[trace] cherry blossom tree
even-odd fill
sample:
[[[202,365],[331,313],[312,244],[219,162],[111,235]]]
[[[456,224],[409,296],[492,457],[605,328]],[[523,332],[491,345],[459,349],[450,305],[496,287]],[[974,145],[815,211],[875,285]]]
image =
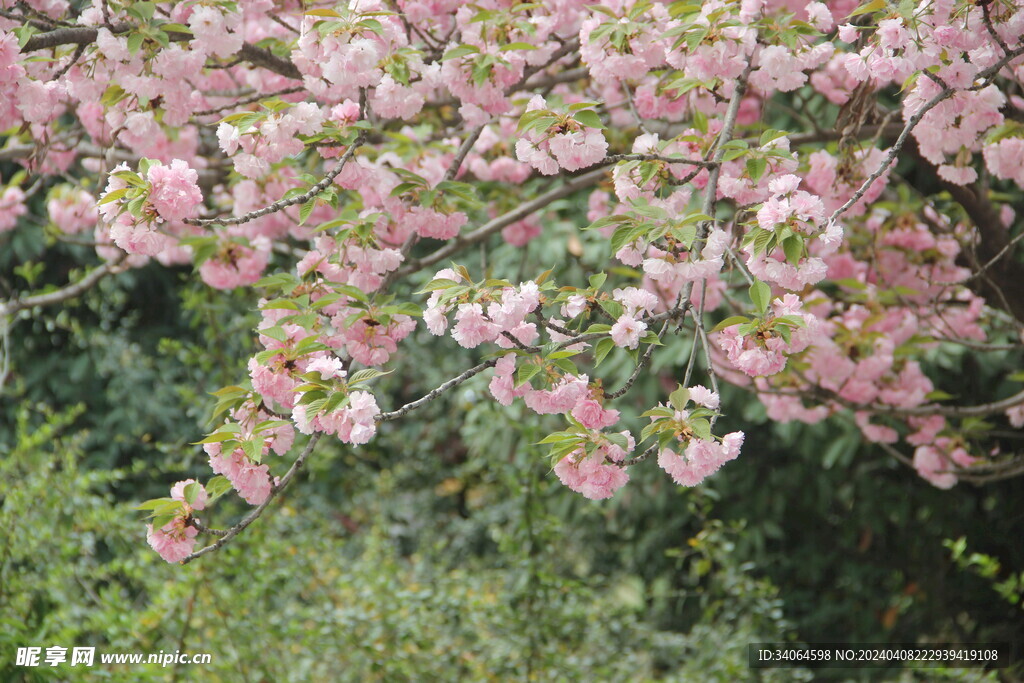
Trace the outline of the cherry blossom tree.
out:
[[[999,354],[1018,361],[1024,340],[1024,268],[1015,249],[1023,234],[1013,206],[1024,196],[1024,8],[1011,0],[655,2],[362,0],[344,3],[261,0],[183,2],[0,0],[0,233],[44,229],[52,238],[95,248],[79,275],[63,287],[8,292],[0,307],[5,352],[16,338],[18,319],[77,297],[103,279],[152,263],[190,266],[209,288],[250,290],[261,317],[247,376],[216,392],[218,424],[200,443],[215,477],[175,484],[169,497],[146,502],[149,544],[169,562],[189,561],[221,548],[260,516],[328,437],[356,447],[477,375],[488,377],[491,398],[505,407],[520,401],[536,415],[560,415],[565,427],[543,438],[554,477],[589,499],[607,499],[628,482],[633,467],[660,467],[679,486],[696,486],[743,452],[744,433],[719,430],[722,383],[743,387],[777,421],[817,422],[838,414],[856,422],[864,437],[941,489],[1024,474],[1024,459],[999,437],[1001,424],[1024,425],[1023,377],[1010,367],[985,404],[965,404],[938,388],[928,361],[944,353]],[[478,362],[416,400],[383,410],[373,392],[373,380],[390,372],[416,373],[417,352],[406,339],[419,326],[478,355]],[[574,241],[602,248],[606,266],[577,281],[525,259],[529,244],[556,221],[576,220]],[[693,340],[671,387],[645,405],[623,400],[670,336]],[[254,509],[227,530],[210,528],[197,516],[232,489]],[[524,251],[525,274],[472,266],[469,255],[503,242]],[[620,386],[608,387],[600,365],[612,353],[630,355],[634,370]],[[626,416],[646,421],[639,432],[621,428]]]

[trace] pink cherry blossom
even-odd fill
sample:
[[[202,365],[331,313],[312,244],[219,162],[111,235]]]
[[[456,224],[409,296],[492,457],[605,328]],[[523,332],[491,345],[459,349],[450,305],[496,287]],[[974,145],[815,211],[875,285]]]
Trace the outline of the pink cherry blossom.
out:
[[[150,200],[159,215],[164,219],[170,221],[191,217],[202,198],[198,185],[198,175],[195,169],[190,168],[184,160],[174,159],[168,167],[157,162],[152,165],[147,174],[147,178],[151,184]]]
[[[634,349],[638,347],[641,338],[647,328],[646,323],[638,320],[627,314],[622,314],[611,328],[610,335],[615,344],[620,347]]]

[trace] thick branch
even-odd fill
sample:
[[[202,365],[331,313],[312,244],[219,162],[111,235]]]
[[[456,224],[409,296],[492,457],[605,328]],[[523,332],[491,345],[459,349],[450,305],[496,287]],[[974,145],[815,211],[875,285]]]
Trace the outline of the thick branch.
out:
[[[76,26],[58,29],[34,35],[26,43],[20,52],[25,53],[71,44],[84,45],[96,42],[99,29],[95,27]],[[267,49],[244,43],[238,54],[244,60],[289,78],[301,80],[302,75],[294,64],[289,60],[275,55]],[[133,29],[136,25],[125,22],[111,26],[109,30],[114,34],[124,33]],[[174,33],[169,36],[174,41],[183,41],[191,39],[191,35],[184,33]]]
[[[102,279],[108,275],[120,271],[120,264],[123,259],[123,255],[114,260],[109,261],[87,273],[81,280],[51,292],[26,297],[22,299],[14,299],[5,303],[0,303],[0,317],[15,313],[21,310],[39,306],[50,306],[77,297],[92,288]]]

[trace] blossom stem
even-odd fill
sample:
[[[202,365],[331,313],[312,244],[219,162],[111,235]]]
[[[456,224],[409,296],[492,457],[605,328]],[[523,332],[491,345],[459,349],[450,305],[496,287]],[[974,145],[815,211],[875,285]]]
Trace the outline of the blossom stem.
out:
[[[262,515],[279,493],[286,488],[313,452],[323,433],[316,433],[310,439],[306,446],[296,459],[290,468],[277,484],[273,486],[266,500],[255,508],[237,523],[225,531],[223,535],[215,542],[201,549],[190,554],[181,561],[182,566],[202,556],[216,551],[225,545]]]

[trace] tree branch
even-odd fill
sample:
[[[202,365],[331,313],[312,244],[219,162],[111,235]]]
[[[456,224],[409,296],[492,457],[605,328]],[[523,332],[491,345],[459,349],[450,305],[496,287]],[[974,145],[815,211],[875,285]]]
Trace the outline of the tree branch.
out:
[[[872,184],[886,171],[893,162],[907,140],[911,132],[921,121],[926,113],[946,99],[955,94],[956,90],[947,86],[941,90],[919,109],[907,122],[883,161],[850,198],[847,202],[835,210],[829,219],[829,223],[833,222],[863,197]],[[977,78],[986,81],[996,76],[999,71],[1017,57],[1024,54],[1024,46],[1006,54],[1001,60],[978,74]],[[935,76],[929,72],[924,71],[927,76]]]
[[[633,371],[622,387],[615,391],[605,393],[605,397],[611,399],[616,399],[626,394],[635,382],[642,371],[649,363],[652,357],[656,344],[651,343],[639,360]],[[657,334],[660,339],[665,332],[669,323],[667,318],[663,324],[661,329]]]
[[[120,256],[99,266],[88,273],[79,281],[51,292],[26,297],[22,299],[14,299],[4,303],[0,302],[0,317],[12,314],[24,309],[40,306],[50,306],[77,297],[93,287],[102,279],[110,274],[120,272],[120,265],[124,258],[123,253]]]
[[[607,171],[603,168],[599,168],[569,179],[565,184],[537,197],[502,215],[497,217],[480,227],[464,235],[457,236],[431,254],[419,259],[411,260],[407,265],[395,272],[397,277],[404,276],[444,260],[467,246],[477,243],[497,231],[543,208],[557,200],[570,195],[579,190],[596,184]]]
[[[444,393],[483,371],[496,365],[499,359],[494,359],[485,361],[440,385],[419,399],[404,405],[394,411],[377,415],[375,419],[379,422],[390,421],[401,417],[416,409],[425,405]]]
[[[225,531],[223,535],[215,542],[185,557],[180,563],[184,565],[202,556],[213,552],[221,548],[262,515],[279,493],[285,489],[312,453],[316,445],[322,436],[322,433],[316,433],[311,438],[306,447],[295,460],[291,467],[276,485],[272,487],[267,499],[236,524]]]
[[[220,225],[235,225],[242,224],[263,216],[280,211],[290,206],[304,203],[315,197],[327,188],[341,172],[346,164],[352,157],[365,138],[365,132],[360,132],[333,169],[327,173],[324,177],[303,194],[280,200],[266,207],[252,211],[242,215],[223,218],[203,219],[184,219],[185,223],[199,226],[215,224]]]
[[[32,36],[21,49],[22,54],[39,50],[72,44],[83,45],[95,42],[99,31],[96,27],[77,26],[57,29]],[[290,60],[276,56],[266,49],[245,42],[237,55],[244,60],[291,79],[302,80],[302,74]],[[107,28],[114,34],[126,33],[136,27],[133,23],[123,22]],[[170,33],[170,40],[178,42],[190,40],[192,36],[186,33]]]

